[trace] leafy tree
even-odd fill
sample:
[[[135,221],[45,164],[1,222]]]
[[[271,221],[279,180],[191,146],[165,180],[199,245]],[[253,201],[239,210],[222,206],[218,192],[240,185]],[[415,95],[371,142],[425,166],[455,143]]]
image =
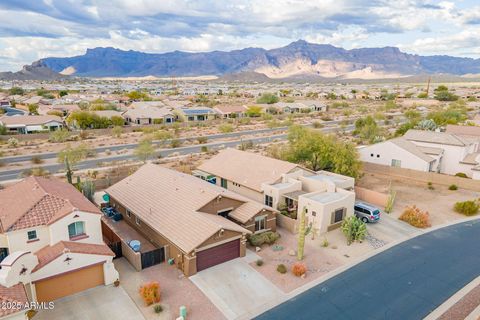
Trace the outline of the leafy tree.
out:
[[[23,95],[25,93],[24,89],[23,89],[20,87],[13,87],[9,90],[9,94],[12,95]]]
[[[34,115],[38,115],[38,104],[29,104],[28,106],[29,114]]]
[[[417,97],[421,99],[425,99],[429,97],[428,96],[427,92],[423,92],[419,93]]]
[[[149,98],[149,96],[144,92],[136,91],[132,91],[127,94],[127,95],[130,100],[148,100]]]
[[[259,106],[251,106],[247,108],[246,112],[245,112],[248,117],[260,117],[262,113],[262,108]]]
[[[88,112],[89,111],[77,110],[79,111],[74,111],[68,116],[66,120],[68,124],[73,125],[81,129],[86,129],[90,128],[94,129],[101,128],[107,128],[113,125],[113,121],[105,117],[102,117],[94,113]],[[122,120],[122,126],[123,124],[123,118]],[[119,116],[115,118],[120,118]]]
[[[305,128],[297,125],[294,125],[289,128],[288,139],[288,144],[286,147],[271,153],[272,156],[288,161],[301,164],[314,171],[325,170],[354,177],[358,177],[360,172],[360,163],[357,152],[353,144],[344,142],[339,140],[333,135],[326,135],[321,132]]]
[[[274,95],[276,94],[269,93],[265,93],[259,98],[258,98],[256,102],[258,103],[265,104],[273,104],[278,102],[279,100],[278,96]]]
[[[120,116],[113,116],[110,118],[111,124],[111,125],[116,126],[123,126],[125,124],[125,120]]]
[[[401,125],[397,128],[395,132],[395,136],[402,136],[409,130],[414,128],[416,124],[412,122],[408,122]]]
[[[7,128],[3,125],[0,124],[0,135],[5,135],[7,132]]]
[[[134,151],[134,153],[137,158],[145,163],[150,157],[154,154],[155,150],[150,140],[144,140],[139,143],[137,147]]]
[[[448,91],[439,91],[437,92],[436,92],[434,97],[436,100],[443,101],[454,101],[458,100],[459,96],[455,95]]]
[[[439,126],[444,126],[448,124],[458,124],[458,123],[466,120],[467,118],[466,110],[463,107],[451,106],[445,110],[433,112],[430,112],[427,116],[427,118],[432,120]]]
[[[68,91],[66,90],[60,90],[59,92],[59,96],[62,97],[68,95]]]
[[[329,92],[326,96],[326,99],[333,100],[337,99],[337,95],[333,92]]]
[[[355,123],[355,129],[353,134],[360,136],[362,139],[366,140],[370,143],[375,142],[381,134],[381,128],[377,124],[374,118],[369,115],[368,117],[362,118],[357,119]]]
[[[76,147],[73,147],[69,145],[61,151],[58,154],[58,162],[60,163],[64,163],[67,161],[72,166],[74,166],[81,161],[88,157],[92,155],[94,151],[87,145],[83,143]]]

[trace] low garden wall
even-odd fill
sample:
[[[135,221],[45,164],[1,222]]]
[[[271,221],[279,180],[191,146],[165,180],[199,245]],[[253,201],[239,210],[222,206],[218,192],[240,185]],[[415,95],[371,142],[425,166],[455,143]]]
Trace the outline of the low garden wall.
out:
[[[126,242],[122,240],[121,242],[122,250],[122,256],[124,256],[138,272],[142,270],[141,255],[139,252],[135,252]]]
[[[292,233],[296,233],[297,231],[296,224],[296,220],[286,216],[279,213],[276,216],[277,227],[278,226],[279,226],[291,232]]]
[[[363,171],[371,173],[378,174],[400,178],[400,179],[411,180],[423,183],[431,182],[433,184],[449,186],[454,184],[459,188],[467,189],[475,191],[480,191],[480,180],[475,180],[468,178],[464,178],[432,172],[425,172],[403,168],[399,168],[369,163],[363,163]]]
[[[355,192],[357,200],[361,200],[377,206],[383,209],[387,205],[388,199],[388,195],[383,193],[360,187],[355,187]]]

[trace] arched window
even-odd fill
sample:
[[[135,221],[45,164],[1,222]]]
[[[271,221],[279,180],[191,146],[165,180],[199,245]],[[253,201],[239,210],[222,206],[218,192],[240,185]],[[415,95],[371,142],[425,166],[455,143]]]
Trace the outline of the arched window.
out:
[[[72,238],[81,235],[85,234],[85,223],[82,221],[79,221],[72,223],[69,225],[68,226],[69,237]]]

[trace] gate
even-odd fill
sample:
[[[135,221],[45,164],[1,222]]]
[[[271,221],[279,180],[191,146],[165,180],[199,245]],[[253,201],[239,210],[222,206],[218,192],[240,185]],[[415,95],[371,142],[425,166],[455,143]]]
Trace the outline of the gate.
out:
[[[141,261],[142,269],[144,269],[162,262],[165,261],[165,251],[164,247],[162,247],[154,250],[142,253],[141,254]]]

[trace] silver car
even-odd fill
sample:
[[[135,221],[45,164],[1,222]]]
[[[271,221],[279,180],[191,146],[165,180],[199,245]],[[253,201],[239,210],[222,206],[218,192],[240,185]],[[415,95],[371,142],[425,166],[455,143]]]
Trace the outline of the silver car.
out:
[[[371,205],[361,202],[356,202],[354,208],[354,212],[356,217],[366,223],[375,222],[377,222],[380,218],[380,210],[377,208]]]

